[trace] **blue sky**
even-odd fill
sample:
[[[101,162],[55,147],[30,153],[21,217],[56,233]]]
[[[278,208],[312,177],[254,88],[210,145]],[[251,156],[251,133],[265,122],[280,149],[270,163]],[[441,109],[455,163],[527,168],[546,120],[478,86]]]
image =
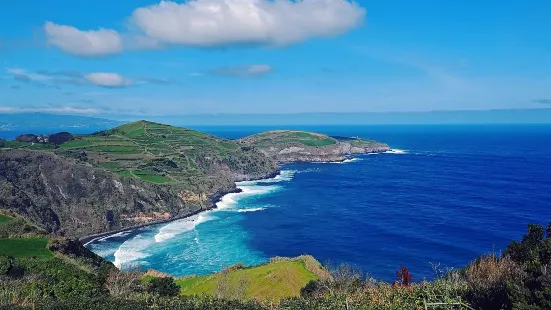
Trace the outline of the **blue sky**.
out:
[[[371,0],[351,2],[341,0],[205,0],[166,2],[140,0],[126,1],[98,0],[19,0],[0,4],[0,112],[39,111],[94,115],[117,114],[164,115],[215,113],[385,112],[404,111],[514,109],[551,107],[551,0],[514,1],[487,1]]]

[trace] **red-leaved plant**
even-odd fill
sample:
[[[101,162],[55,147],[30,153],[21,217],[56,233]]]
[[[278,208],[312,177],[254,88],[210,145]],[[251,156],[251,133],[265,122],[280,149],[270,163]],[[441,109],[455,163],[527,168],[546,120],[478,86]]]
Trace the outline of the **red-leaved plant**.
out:
[[[396,272],[396,275],[398,279],[394,284],[396,286],[409,287],[411,283],[412,279],[412,277],[408,270],[405,266],[401,265],[400,269]]]

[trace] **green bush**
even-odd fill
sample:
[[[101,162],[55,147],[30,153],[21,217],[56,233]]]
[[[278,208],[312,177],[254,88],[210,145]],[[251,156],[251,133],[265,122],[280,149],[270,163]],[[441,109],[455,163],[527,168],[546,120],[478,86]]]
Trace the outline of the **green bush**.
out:
[[[177,296],[180,290],[179,286],[175,283],[173,278],[169,277],[157,277],[145,276],[143,282],[145,285],[147,292],[155,294],[161,296]]]
[[[522,272],[507,281],[506,285],[508,300],[508,306],[514,309],[551,309],[551,272],[548,271],[551,266],[551,222],[545,232],[543,226],[532,224],[528,225],[528,232],[520,242],[513,241],[509,245],[504,254],[509,257],[520,266]]]

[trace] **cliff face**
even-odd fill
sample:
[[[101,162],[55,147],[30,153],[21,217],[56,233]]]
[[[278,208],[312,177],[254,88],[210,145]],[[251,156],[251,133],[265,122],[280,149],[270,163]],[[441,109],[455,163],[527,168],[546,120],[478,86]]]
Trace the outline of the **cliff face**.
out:
[[[22,215],[39,226],[51,232],[70,237],[79,237],[90,234],[115,230],[149,221],[164,219],[193,212],[208,207],[202,200],[194,201],[190,200],[186,201],[181,192],[176,187],[153,184],[134,179],[120,177],[107,171],[86,166],[75,161],[44,152],[17,150],[1,150],[0,155],[0,208],[11,210]]]

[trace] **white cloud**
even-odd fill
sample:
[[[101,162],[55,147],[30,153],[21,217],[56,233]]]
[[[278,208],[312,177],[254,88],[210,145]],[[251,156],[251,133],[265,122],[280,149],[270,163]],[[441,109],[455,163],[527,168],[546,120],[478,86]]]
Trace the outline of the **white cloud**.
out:
[[[267,65],[248,65],[250,66],[232,67],[223,67],[212,70],[209,72],[212,74],[224,76],[239,77],[243,78],[250,77],[256,77],[265,75],[270,73],[274,70],[271,66]]]
[[[88,85],[93,85],[101,87],[110,88],[125,87],[137,84],[172,85],[179,85],[179,81],[174,79],[166,78],[160,78],[147,76],[130,78],[117,73],[101,72],[97,72],[85,74],[78,71],[42,71],[30,72],[21,68],[9,68],[5,71],[12,76],[15,80],[26,83],[32,83],[39,86],[44,86],[51,87],[57,84]]]
[[[28,80],[39,81],[45,81],[52,80],[50,79],[52,78],[42,74],[34,73],[27,72],[25,69],[17,68],[7,68],[6,71],[7,73],[17,77],[18,76],[27,78]]]
[[[38,112],[49,113],[72,114],[96,114],[100,112],[99,110],[91,108],[86,108],[68,107],[70,106],[64,107],[30,107],[32,108],[24,107],[18,107],[0,106],[0,113],[31,113]]]
[[[115,73],[109,73],[100,72],[96,73],[92,73],[84,75],[84,78],[91,83],[98,86],[111,88],[118,87],[123,87],[132,85],[133,83],[131,80],[126,78],[119,74]]]
[[[362,24],[365,16],[365,10],[356,3],[344,0],[202,0],[192,0],[182,3],[178,3],[170,1],[162,1],[156,5],[135,9],[130,20],[152,40],[168,44],[177,44],[202,47],[221,46],[240,44],[273,45],[286,45],[317,37],[326,37],[341,34]]]
[[[104,29],[83,31],[71,26],[62,25],[58,25],[52,22],[48,21],[44,26],[45,33],[49,44],[56,46],[67,53],[83,57],[100,57],[107,56],[119,53],[123,51],[123,45],[121,37],[118,32],[108,29]]]

